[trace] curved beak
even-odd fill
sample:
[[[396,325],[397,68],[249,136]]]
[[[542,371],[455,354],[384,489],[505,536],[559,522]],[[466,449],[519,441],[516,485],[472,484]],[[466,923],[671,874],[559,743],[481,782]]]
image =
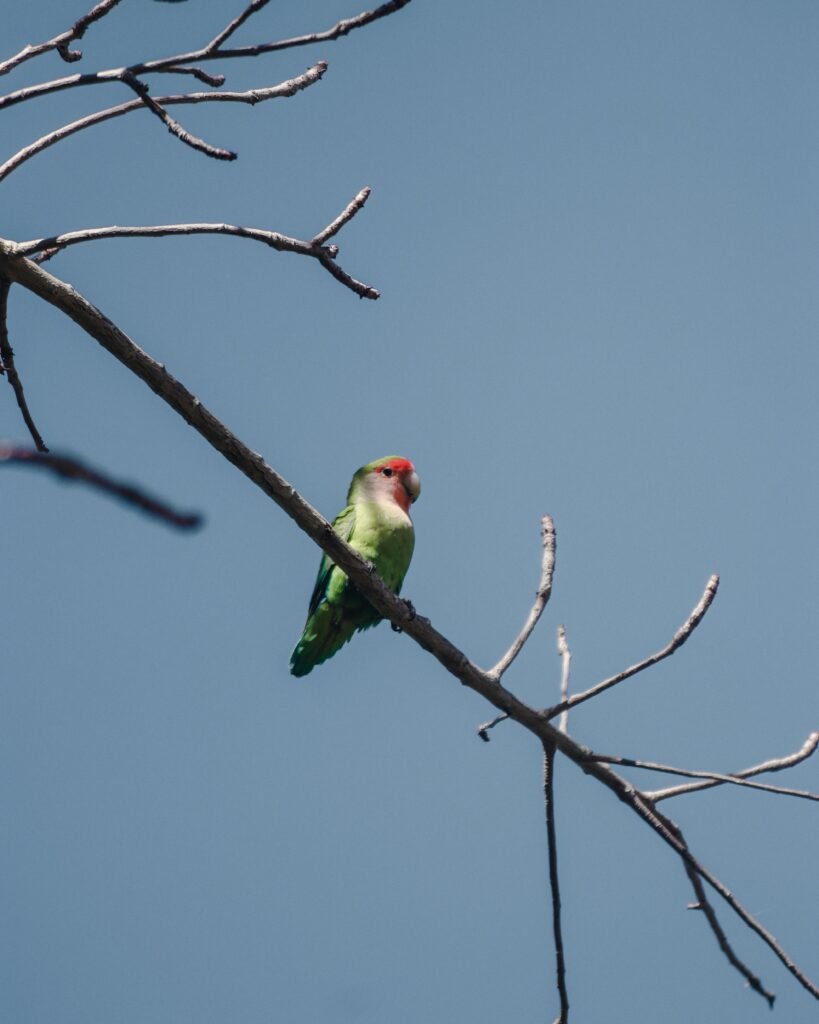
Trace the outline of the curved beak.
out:
[[[421,491],[421,483],[418,474],[413,470],[404,476],[403,483],[404,488],[409,496],[411,502],[415,502],[419,496]]]

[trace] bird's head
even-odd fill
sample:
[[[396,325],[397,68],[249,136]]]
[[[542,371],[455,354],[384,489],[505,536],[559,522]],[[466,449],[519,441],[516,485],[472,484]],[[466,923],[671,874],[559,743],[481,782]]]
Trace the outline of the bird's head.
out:
[[[348,498],[348,502],[363,498],[371,501],[394,501],[407,513],[411,503],[418,499],[421,489],[421,485],[419,477],[412,462],[405,458],[397,456],[387,456],[369,463],[358,470],[353,478]]]

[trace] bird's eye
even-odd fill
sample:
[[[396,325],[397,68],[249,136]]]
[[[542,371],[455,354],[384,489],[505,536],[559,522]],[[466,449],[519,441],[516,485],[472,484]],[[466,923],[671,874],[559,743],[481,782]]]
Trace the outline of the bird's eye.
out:
[[[393,469],[389,468],[390,467],[386,467],[381,470],[383,476],[387,477],[391,477],[393,474]]]

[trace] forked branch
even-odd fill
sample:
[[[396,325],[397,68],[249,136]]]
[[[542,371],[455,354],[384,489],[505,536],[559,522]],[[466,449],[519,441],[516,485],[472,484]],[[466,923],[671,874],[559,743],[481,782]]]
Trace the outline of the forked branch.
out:
[[[376,8],[340,21],[327,30],[277,41],[229,49],[213,45],[220,35],[203,47],[164,58],[135,63],[126,68],[113,68],[86,74],[77,74],[25,87],[0,97],[0,110],[31,99],[77,87],[108,84],[122,80],[123,73],[128,72],[137,76],[173,70],[179,66],[218,59],[228,59],[254,57],[286,49],[335,40],[391,14],[408,5],[411,0],[390,0]],[[244,20],[265,4],[251,3],[240,18]],[[228,27],[231,31],[232,21]]]
[[[100,0],[87,14],[82,17],[69,29],[49,40],[39,44],[26,46],[15,55],[0,63],[0,77],[28,60],[48,52],[56,50],[65,62],[76,62],[82,58],[82,51],[70,49],[70,43],[82,38],[90,25],[104,17],[121,0]]]
[[[153,103],[162,108],[175,105],[217,102],[238,103],[253,105],[273,99],[291,97],[321,80],[327,69],[326,61],[318,61],[302,74],[272,86],[237,92],[204,92],[164,95],[153,98]],[[140,110],[148,109],[143,99],[137,99],[98,111],[67,124],[41,137],[24,147],[0,165],[0,181],[30,159],[59,142],[83,130],[112,119]],[[199,76],[198,69],[183,69],[190,73]]]
[[[18,243],[14,249],[15,253],[43,262],[62,250],[81,243],[116,238],[150,238],[205,234],[229,235],[254,240],[280,252],[287,252],[313,257],[337,279],[362,298],[377,299],[380,293],[373,287],[357,280],[339,268],[336,262],[338,247],[292,238],[283,234],[263,229],[218,223],[185,224],[140,226],[111,226],[85,229]],[[342,223],[348,222],[363,206],[371,190],[366,187],[353,199],[344,212],[316,237],[325,236],[330,227],[337,231]]]
[[[685,643],[704,617],[715,597],[719,583],[719,574],[713,574],[708,581],[702,596],[685,623],[679,628],[670,642],[661,650],[619,673],[606,679],[587,690],[569,697],[549,709],[547,717],[552,718],[598,695],[608,689],[658,663],[671,655]]]

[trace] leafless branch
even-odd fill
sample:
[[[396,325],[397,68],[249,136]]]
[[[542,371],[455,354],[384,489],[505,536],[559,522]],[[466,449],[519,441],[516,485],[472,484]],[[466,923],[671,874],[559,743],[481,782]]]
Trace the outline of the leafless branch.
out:
[[[663,773],[708,780],[718,783],[728,783],[739,786],[816,801],[819,801],[819,794],[808,791],[774,786],[766,784],[753,782],[737,776],[704,771],[675,768],[667,765],[624,757],[595,754],[593,759],[609,764],[616,764],[620,766],[644,769]]]
[[[160,73],[190,75],[202,82],[213,87],[220,87],[225,83],[226,79],[224,75],[220,74],[211,74],[196,66],[178,65],[160,69]]]
[[[565,702],[568,696],[570,679],[571,663],[571,652],[568,642],[565,627],[559,624],[557,632],[557,645],[558,653],[561,659],[562,668],[560,692],[561,702]],[[559,728],[561,732],[566,733],[568,726],[568,709],[564,709],[560,716]]]
[[[171,105],[217,102],[235,102],[253,105],[272,99],[291,97],[319,81],[327,70],[327,63],[319,60],[303,74],[273,86],[239,92],[173,94],[156,97],[155,102],[163,108]],[[43,136],[21,149],[0,166],[0,181],[28,160],[48,148],[82,130],[137,110],[146,110],[145,104],[140,98],[93,113],[61,127]]]
[[[196,529],[203,523],[202,516],[197,513],[183,513],[174,509],[166,503],[149,495],[139,487],[116,480],[102,472],[91,468],[76,458],[67,455],[47,454],[0,441],[0,466],[19,465],[45,469],[65,480],[80,482],[102,491],[139,510],[172,526],[182,529]]]
[[[370,187],[364,187],[335,219],[321,231],[313,237],[312,242],[313,246],[322,246],[342,228],[363,207],[371,193]]]
[[[477,732],[479,737],[486,742],[490,742],[490,738],[488,732],[502,722],[508,720],[509,716],[506,712],[496,716],[492,719],[479,726]]]
[[[678,629],[670,643],[659,651],[640,662],[580,693],[563,700],[548,710],[548,717],[552,718],[594,697],[608,689],[667,658],[683,645],[700,623],[715,597],[719,583],[719,574],[714,574],[709,579],[702,596],[685,623]]]
[[[329,247],[319,246],[272,231],[219,223],[194,223],[170,225],[129,226],[116,225],[82,230],[23,242],[17,245],[15,252],[42,262],[64,249],[85,242],[116,238],[154,238],[168,236],[207,234],[230,235],[257,241],[275,250],[313,257],[335,277],[362,298],[376,299],[380,296],[378,290],[355,279],[340,269],[334,261],[338,251],[336,246]]]
[[[568,1024],[569,1012],[569,1002],[566,981],[566,965],[561,920],[561,901],[558,876],[556,828],[554,810],[554,768],[555,746],[545,741],[544,746],[544,797],[548,847],[549,874],[552,908],[552,920],[556,962],[556,979],[560,1002],[560,1014],[554,1024]]]
[[[48,450],[30,412],[25,396],[23,386],[16,369],[13,350],[9,340],[7,315],[8,297],[10,289],[10,281],[0,274],[0,373],[5,373],[9,383],[13,390],[19,408],[27,428],[37,449],[45,454]]]
[[[727,776],[709,776],[707,781],[676,786],[644,793],[654,803],[680,795],[706,789],[720,785],[729,780],[735,783],[759,774],[783,770],[795,766],[810,757],[819,746],[819,732],[812,732],[799,750],[793,754],[777,759],[773,759]],[[781,790],[776,787],[763,787],[771,789],[775,792],[783,792],[798,796],[800,791]]]
[[[65,62],[74,62],[82,59],[82,51],[69,49],[70,43],[83,37],[89,26],[103,17],[118,4],[120,0],[100,0],[87,14],[82,17],[69,29],[50,40],[36,45],[29,44],[17,54],[0,63],[0,77],[26,61],[50,51],[56,50]]]
[[[591,761],[588,768],[589,772],[610,789],[670,846],[676,851],[686,865],[691,867],[717,893],[751,930],[755,932],[796,979],[814,998],[819,999],[819,989],[798,967],[777,941],[747,910],[724,884],[695,858],[684,839],[681,830],[665,816],[638,790],[607,766]]]
[[[162,105],[150,96],[148,85],[129,72],[125,72],[122,77],[122,81],[132,89],[140,98],[145,107],[153,113],[167,128],[170,133],[192,148],[212,158],[228,161],[235,160],[237,156],[236,152],[213,146],[188,131],[182,125],[169,115]]]
[[[78,292],[31,261],[21,258],[12,246],[0,240],[0,271],[65,313],[102,346],[140,378],[204,438],[262,490],[346,573],[355,587],[377,611],[434,656],[446,670],[545,743],[549,743],[615,794],[713,888],[751,929],[757,933],[806,990],[819,1000],[819,990],[794,963],[772,936],[742,907],[729,890],[694,858],[686,844],[675,835],[664,818],[644,796],[608,766],[588,759],[592,752],[554,727],[548,719],[552,712],[533,709],[500,684],[497,678],[471,661],[420,614],[413,614],[405,601],[391,592],[366,561],[341,540],[328,522],[313,509],[295,489],[212,414],[189,391]]]
[[[23,88],[0,97],[0,109],[38,97],[76,87],[105,84],[121,80],[123,72],[128,71],[137,76],[163,71],[181,64],[187,64],[211,60],[253,57],[285,49],[335,40],[405,7],[411,0],[391,0],[375,9],[341,21],[328,30],[283,40],[231,49],[209,49],[210,44],[204,48],[160,59],[133,64],[128,68],[115,68],[87,74],[77,74]]]
[[[266,6],[269,0],[252,0],[241,14],[235,18],[222,30],[218,33],[204,49],[208,53],[218,51],[224,42],[243,24],[254,14]]]
[[[730,963],[746,980],[747,984],[767,1001],[770,1008],[774,1007],[775,995],[764,987],[761,981],[734,952],[720,923],[715,910],[708,898],[701,877],[689,863],[684,863],[685,870],[695,892],[696,903],[687,905],[689,909],[702,911],[715,937],[720,948]],[[685,844],[684,836],[679,829],[670,819],[664,818],[666,825],[681,843]]]
[[[543,546],[542,568],[540,581],[533,605],[521,631],[508,650],[500,660],[490,671],[490,675],[499,680],[515,659],[533,631],[550,597],[556,553],[556,539],[553,519],[547,515],[541,519],[541,535]]]

